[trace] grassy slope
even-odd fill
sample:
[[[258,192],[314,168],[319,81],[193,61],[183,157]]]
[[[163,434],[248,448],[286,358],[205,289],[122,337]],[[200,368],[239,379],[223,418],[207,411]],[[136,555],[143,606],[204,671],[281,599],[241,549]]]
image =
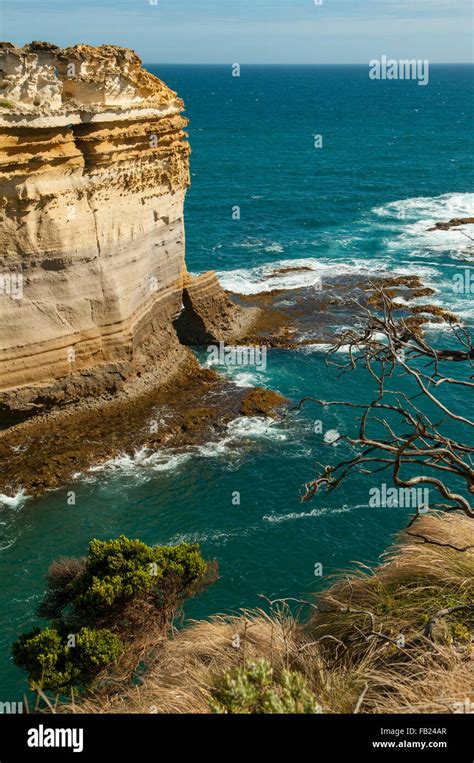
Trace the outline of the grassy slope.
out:
[[[285,666],[303,672],[326,713],[439,712],[459,712],[459,703],[474,702],[474,645],[472,639],[474,611],[466,609],[440,617],[432,626],[430,636],[425,635],[428,621],[445,607],[473,605],[474,599],[474,522],[461,514],[438,514],[418,517],[402,534],[399,543],[388,552],[382,564],[374,571],[365,569],[338,578],[332,587],[305,609],[311,613],[305,622],[291,615],[285,602],[272,606],[269,613],[258,610],[231,617],[216,616],[209,621],[196,622],[158,645],[154,643],[148,671],[141,686],[132,689],[121,682],[110,683],[83,701],[54,708],[62,712],[120,712],[167,713],[208,712],[213,678],[225,670],[263,656],[270,660],[276,674]],[[235,635],[240,635],[240,647],[235,647]]]

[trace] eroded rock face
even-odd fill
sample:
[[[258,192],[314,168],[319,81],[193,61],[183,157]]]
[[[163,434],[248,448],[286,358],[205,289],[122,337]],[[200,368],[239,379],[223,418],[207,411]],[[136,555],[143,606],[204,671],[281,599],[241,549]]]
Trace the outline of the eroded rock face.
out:
[[[243,308],[233,303],[221,286],[215,273],[211,271],[192,278],[187,278],[184,284],[183,295],[183,309],[174,324],[180,340],[183,344],[192,345],[203,345],[216,342],[223,342],[232,343],[236,337],[243,337],[253,324],[260,313],[260,309],[255,307]]]
[[[24,410],[89,394],[115,390],[124,380],[154,364],[163,376],[173,372],[186,355],[172,328],[172,319],[181,309],[183,283],[185,279],[183,201],[189,178],[186,120],[180,115],[184,104],[171,89],[141,67],[141,61],[133,51],[112,46],[94,48],[82,45],[64,49],[45,43],[33,43],[21,49],[2,42],[0,54],[0,407]]]
[[[182,109],[183,104],[176,94],[157,78],[142,68],[140,59],[134,51],[111,45],[96,47],[81,44],[63,49],[46,42],[34,42],[19,49],[9,43],[0,43],[0,56],[2,75],[0,90],[1,98],[11,102],[9,124],[15,123],[24,126],[58,126],[66,124],[65,115],[73,123],[114,121],[121,110],[125,118],[131,118],[135,109],[140,117],[147,109],[150,115],[162,116],[167,113],[174,114]]]

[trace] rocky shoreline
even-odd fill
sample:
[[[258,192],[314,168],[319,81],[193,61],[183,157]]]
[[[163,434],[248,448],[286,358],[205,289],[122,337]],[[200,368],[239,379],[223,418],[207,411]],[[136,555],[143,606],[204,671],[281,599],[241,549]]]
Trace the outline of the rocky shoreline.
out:
[[[21,491],[33,496],[66,484],[92,466],[125,453],[132,454],[141,448],[186,447],[219,438],[230,421],[240,415],[270,415],[286,401],[276,392],[238,387],[208,368],[201,367],[190,347],[221,344],[286,349],[335,342],[341,330],[363,318],[365,308],[380,309],[380,289],[403,301],[396,307],[415,331],[428,321],[449,321],[455,318],[434,304],[412,305],[414,300],[434,294],[417,276],[349,276],[338,273],[321,283],[315,271],[311,286],[273,289],[276,276],[306,273],[313,268],[276,265],[256,295],[225,293],[213,271],[191,278],[186,268],[183,203],[190,179],[184,104],[175,92],[143,68],[134,51],[108,45],[97,47],[81,45],[63,49],[46,42],[34,42],[21,48],[0,42],[1,83],[0,124],[0,233],[2,278],[0,300],[0,455],[3,465],[0,493],[11,497]],[[463,224],[467,220],[451,220],[447,228]]]
[[[121,395],[99,400],[86,400],[64,409],[56,409],[4,430],[0,435],[0,457],[4,466],[0,480],[0,493],[11,496],[22,490],[29,496],[37,496],[48,490],[60,488],[88,470],[110,459],[127,454],[132,455],[142,449],[182,448],[217,440],[225,431],[228,423],[240,415],[271,415],[276,408],[284,403],[286,399],[276,393],[258,388],[240,388],[230,384],[210,369],[204,369],[195,361],[187,364],[187,368],[164,384],[132,396]]]
[[[233,295],[238,304],[260,309],[251,332],[247,333],[242,342],[261,343],[270,347],[292,349],[306,345],[335,343],[341,329],[363,320],[366,309],[378,310],[381,306],[380,289],[395,301],[396,312],[415,330],[419,331],[424,324],[430,322],[439,323],[457,318],[437,305],[427,304],[420,305],[414,302],[423,297],[429,297],[435,294],[434,290],[424,285],[417,275],[389,276],[374,275],[371,279],[363,279],[359,276],[336,275],[321,284],[293,289],[264,291],[251,295]],[[299,272],[303,269],[295,267],[285,269]]]
[[[193,352],[174,335],[172,343],[178,359],[176,369],[165,378],[153,352],[143,362],[144,371],[137,371],[114,390],[94,396],[79,397],[74,401],[56,403],[51,399],[38,414],[5,426],[0,433],[0,457],[4,466],[0,480],[0,493],[12,496],[22,490],[33,496],[68,484],[77,476],[110,459],[146,448],[151,452],[165,448],[183,448],[217,440],[223,436],[230,421],[239,416],[273,416],[287,402],[278,392],[250,387],[239,387],[210,368],[201,366]],[[195,279],[198,288],[189,288],[183,317],[177,319],[179,334],[189,343],[215,346],[216,342],[263,346],[269,348],[292,349],[311,344],[326,345],[336,340],[342,326],[357,319],[356,303],[360,306],[359,318],[365,306],[377,309],[378,289],[382,288],[395,299],[413,300],[434,293],[415,276],[378,277],[369,282],[356,278],[335,277],[320,287],[265,291],[251,296],[224,293],[212,273]],[[427,320],[447,320],[446,314],[437,306],[404,304],[400,308],[418,330]],[[206,284],[203,293],[199,288],[200,283]],[[153,351],[157,345],[153,342],[149,346]]]

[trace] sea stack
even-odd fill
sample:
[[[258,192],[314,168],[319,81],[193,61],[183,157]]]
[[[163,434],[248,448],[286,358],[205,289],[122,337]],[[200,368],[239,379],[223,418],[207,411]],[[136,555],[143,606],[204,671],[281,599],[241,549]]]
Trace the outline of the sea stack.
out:
[[[186,279],[183,209],[184,198],[189,182],[189,146],[184,129],[188,121],[181,115],[184,105],[176,93],[144,69],[135,52],[107,44],[97,48],[83,45],[62,49],[46,42],[34,42],[20,49],[9,43],[0,43],[0,320],[2,325],[0,351],[0,407],[5,411],[37,409],[84,395],[113,391],[126,379],[153,364],[163,378],[173,372],[188,354],[177,338],[171,322],[181,309],[183,285]]]

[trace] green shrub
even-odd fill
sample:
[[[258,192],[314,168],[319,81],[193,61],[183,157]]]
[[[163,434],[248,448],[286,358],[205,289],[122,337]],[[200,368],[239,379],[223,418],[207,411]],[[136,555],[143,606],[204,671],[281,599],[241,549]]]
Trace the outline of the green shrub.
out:
[[[119,607],[131,600],[154,591],[159,606],[165,604],[161,592],[171,590],[177,596],[186,592],[192,584],[205,574],[207,565],[201,556],[197,545],[181,544],[177,546],[151,547],[138,540],[130,540],[123,535],[115,540],[106,541],[92,540],[89,546],[89,552],[84,573],[78,578],[74,587],[77,598],[76,603],[78,607],[100,611],[109,608]]]
[[[284,669],[278,679],[274,676],[274,672],[269,661],[264,659],[247,664],[246,668],[241,667],[226,672],[215,680],[212,692],[213,698],[210,705],[212,712],[217,713],[240,714],[313,714],[322,712],[321,706],[317,702],[315,696],[308,687],[304,676],[300,673]]]
[[[177,546],[151,547],[140,541],[121,536],[114,540],[107,541],[91,540],[88,556],[82,559],[61,559],[54,563],[48,573],[48,590],[37,611],[40,617],[68,620],[71,625],[108,625],[116,620],[120,612],[128,603],[144,601],[163,612],[175,608],[183,598],[198,588],[197,584],[206,585],[212,580],[206,577],[208,566],[202,557],[198,545],[182,544]]]
[[[120,638],[107,629],[97,629],[82,628],[77,634],[68,634],[55,627],[40,628],[36,627],[28,633],[22,634],[13,645],[12,653],[15,664],[27,671],[30,684],[44,690],[62,693],[67,692],[73,687],[84,688],[90,684],[102,668],[115,662],[124,651],[124,646]],[[67,645],[72,641],[74,645]],[[74,639],[69,638],[74,635]]]
[[[470,644],[472,640],[472,632],[467,626],[460,622],[453,622],[450,627],[450,635],[449,639],[450,643],[455,642],[459,642],[467,644]]]
[[[88,556],[81,559],[61,559],[53,563],[48,572],[48,590],[38,609],[38,615],[52,619],[52,625],[42,630],[38,628],[21,636],[13,646],[14,662],[28,672],[30,681],[45,690],[63,692],[74,687],[87,687],[101,669],[115,662],[125,649],[131,649],[135,638],[149,626],[151,615],[154,627],[166,628],[170,616],[186,595],[211,582],[208,565],[201,556],[197,545],[181,544],[177,546],[151,547],[140,541],[121,536],[115,540],[101,541],[95,539],[90,542]],[[68,643],[67,634],[76,634],[74,647]]]

